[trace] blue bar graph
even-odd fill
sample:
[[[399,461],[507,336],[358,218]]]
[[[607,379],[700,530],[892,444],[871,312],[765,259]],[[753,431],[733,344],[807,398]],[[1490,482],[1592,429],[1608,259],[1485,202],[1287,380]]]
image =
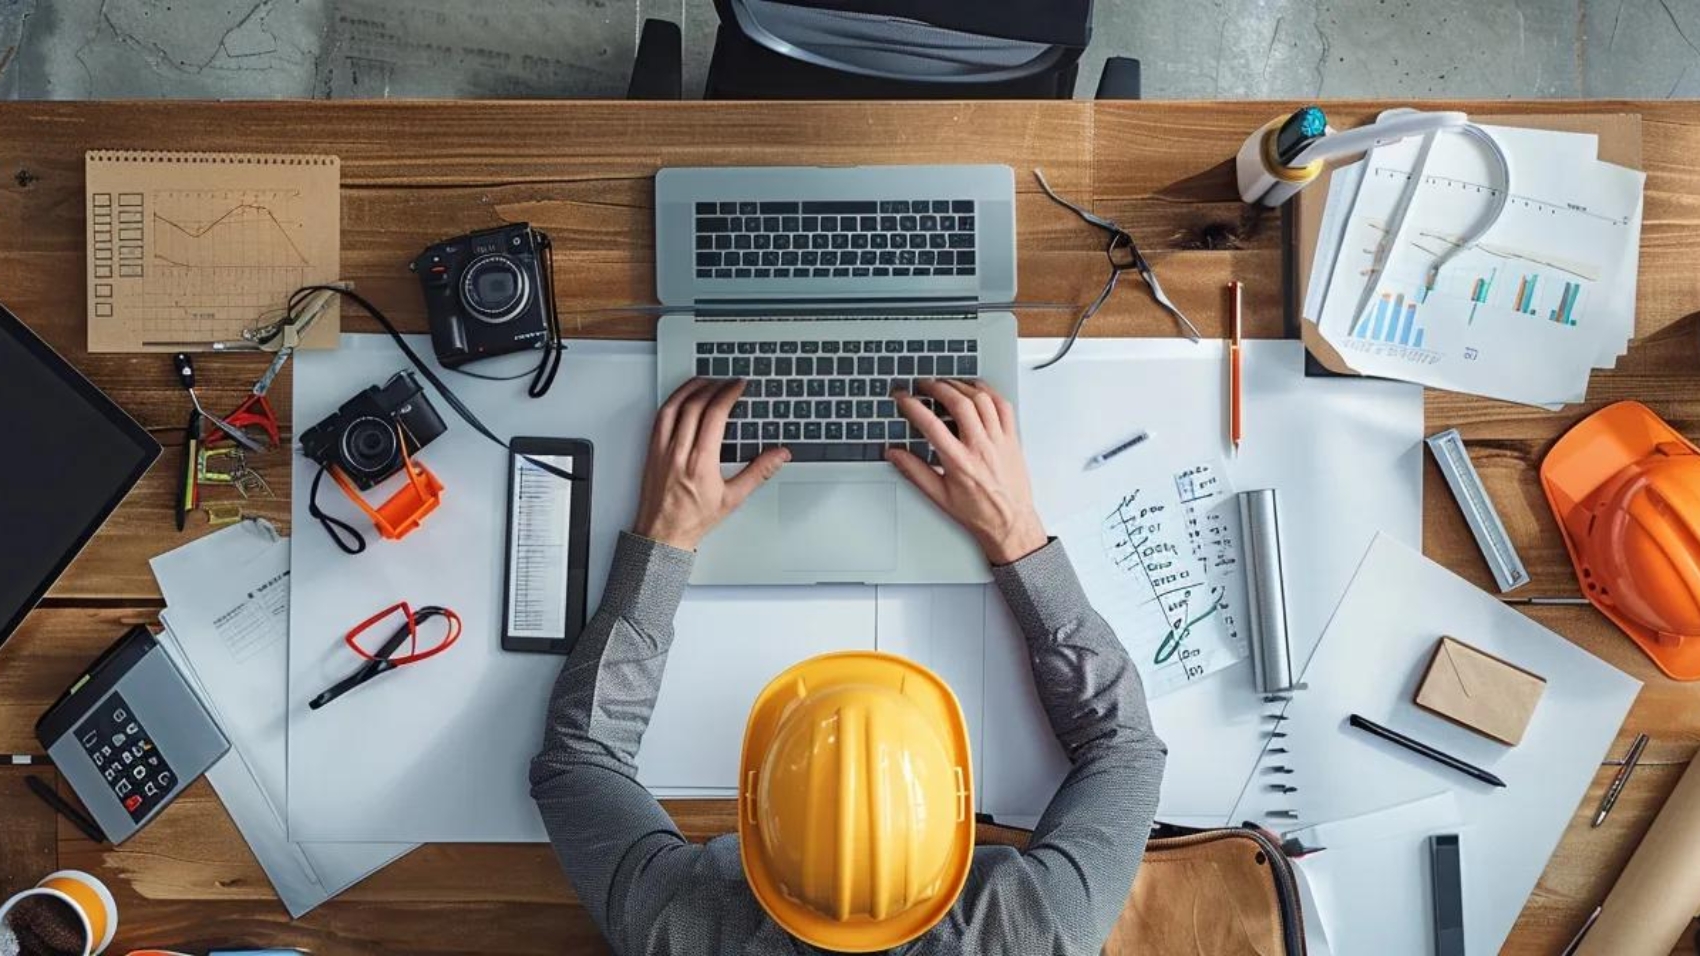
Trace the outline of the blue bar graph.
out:
[[[1368,307],[1354,328],[1348,333],[1352,338],[1411,348],[1421,348],[1424,338],[1424,331],[1417,323],[1418,304],[1424,299],[1426,290],[1419,289],[1412,300],[1408,300],[1405,293],[1382,292],[1375,300],[1372,313]]]
[[[1398,341],[1402,345],[1412,345],[1416,307],[1416,303],[1408,303],[1405,308],[1404,319]]]

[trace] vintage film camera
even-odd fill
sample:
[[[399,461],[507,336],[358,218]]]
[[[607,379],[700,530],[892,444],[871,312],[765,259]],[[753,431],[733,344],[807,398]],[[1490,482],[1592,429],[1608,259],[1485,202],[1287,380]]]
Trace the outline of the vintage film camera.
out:
[[[444,433],[447,427],[410,371],[397,372],[384,386],[370,386],[344,403],[337,411],[301,434],[300,442],[304,455],[334,473],[344,476],[361,491],[368,490],[403,469],[406,456],[412,455]]]
[[[449,239],[427,248],[409,267],[420,277],[436,358],[446,367],[456,367],[479,359],[520,351],[557,348],[559,333],[554,306],[551,244],[547,235],[522,222]]]

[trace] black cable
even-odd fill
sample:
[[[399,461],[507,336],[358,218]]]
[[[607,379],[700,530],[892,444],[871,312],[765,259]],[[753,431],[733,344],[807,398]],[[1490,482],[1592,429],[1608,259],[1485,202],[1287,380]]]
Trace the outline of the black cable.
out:
[[[415,352],[392,322],[371,302],[356,292],[337,286],[320,284],[305,286],[292,293],[288,302],[290,314],[296,313],[300,300],[315,291],[329,291],[356,303],[385,329],[404,354],[433,387],[444,401],[475,431],[512,454],[512,449],[507,442],[493,433]],[[526,455],[526,460],[551,474],[569,481],[578,481],[577,475]],[[545,392],[553,379],[552,372],[542,385]]]
[[[356,527],[321,510],[316,502],[321,482],[327,471],[326,465],[321,464],[312,482],[309,500],[309,515],[317,520],[340,550],[349,555],[356,555],[361,553],[368,547],[365,539]],[[353,545],[343,538],[344,533],[352,538]]]
[[[544,234],[534,232],[543,250],[542,298],[548,318],[544,353],[527,393],[534,399],[543,397],[552,385],[560,365],[560,355],[565,349],[557,312],[554,307],[554,282],[552,241]]]

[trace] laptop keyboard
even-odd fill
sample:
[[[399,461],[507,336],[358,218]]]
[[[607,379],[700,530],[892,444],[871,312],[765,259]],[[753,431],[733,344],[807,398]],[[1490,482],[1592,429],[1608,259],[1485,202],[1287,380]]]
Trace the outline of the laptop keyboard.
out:
[[[695,249],[697,278],[740,279],[971,276],[977,271],[975,201],[958,199],[925,199],[921,200],[697,202],[695,208]]]
[[[898,412],[889,394],[894,389],[912,390],[915,378],[971,378],[979,376],[978,341],[971,339],[811,341],[778,339],[697,343],[696,373],[703,377],[745,379],[744,393],[732,410],[721,450],[721,462],[748,462],[769,448],[785,446],[797,462],[881,461],[886,447],[903,447],[927,461],[936,462],[932,447]],[[930,398],[917,396],[923,404],[946,417]]]

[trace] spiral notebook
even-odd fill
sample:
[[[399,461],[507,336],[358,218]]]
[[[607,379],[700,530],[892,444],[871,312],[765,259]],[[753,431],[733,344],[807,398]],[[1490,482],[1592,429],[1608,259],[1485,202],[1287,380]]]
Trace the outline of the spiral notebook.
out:
[[[1463,842],[1468,953],[1497,953],[1619,730],[1641,686],[1638,681],[1385,534],[1372,543],[1303,673],[1306,689],[1294,692],[1289,703],[1272,705],[1266,731],[1286,735],[1270,738],[1231,816],[1286,832],[1340,821],[1444,792],[1452,793],[1470,837]],[[1450,635],[1547,679],[1547,688],[1520,743],[1510,747],[1415,706],[1414,696],[1441,636]],[[1346,725],[1354,712],[1492,772],[1507,785],[1497,789]],[[1353,920],[1375,912],[1391,882],[1329,888],[1341,900],[1336,919]],[[1422,940],[1404,939],[1400,945],[1374,948],[1382,956],[1431,953]],[[1409,866],[1408,861],[1388,857],[1384,867]],[[1426,900],[1404,900],[1409,905],[1427,911]]]
[[[181,351],[211,350],[219,343],[242,342],[242,332],[277,319],[289,294],[304,285],[336,281],[340,274],[340,162],[335,156],[91,151],[85,157],[86,182],[88,345],[90,352]],[[305,336],[304,348],[332,348],[339,338],[339,314],[334,303]]]

